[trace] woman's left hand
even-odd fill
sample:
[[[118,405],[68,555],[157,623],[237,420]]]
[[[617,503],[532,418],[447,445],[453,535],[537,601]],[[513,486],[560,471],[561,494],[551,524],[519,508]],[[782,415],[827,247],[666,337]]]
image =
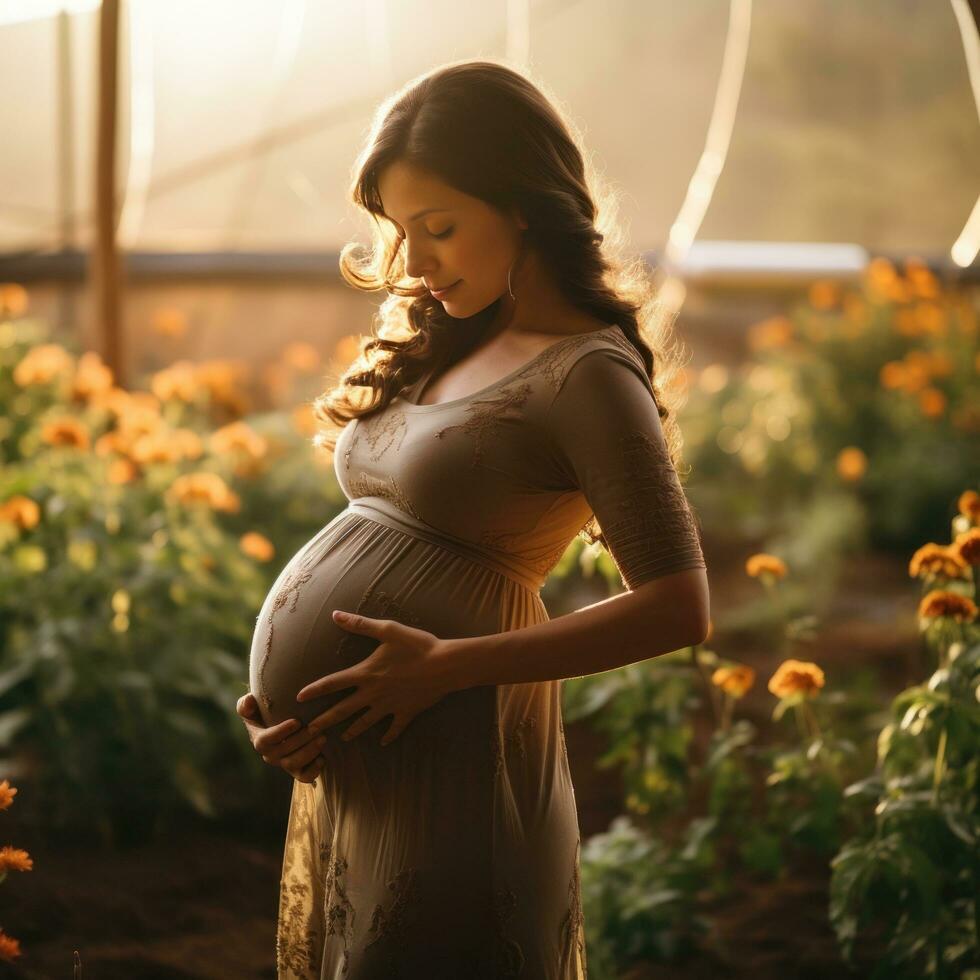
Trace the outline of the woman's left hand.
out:
[[[343,721],[367,706],[367,711],[343,733],[342,739],[351,739],[391,714],[393,721],[380,743],[388,744],[405,729],[414,717],[456,689],[447,670],[447,642],[427,631],[406,625],[394,620],[378,619],[334,610],[333,621],[349,632],[377,638],[382,641],[369,656],[354,666],[327,675],[301,689],[297,696],[298,702],[354,687],[355,691],[309,722],[307,727],[311,733],[318,733]]]

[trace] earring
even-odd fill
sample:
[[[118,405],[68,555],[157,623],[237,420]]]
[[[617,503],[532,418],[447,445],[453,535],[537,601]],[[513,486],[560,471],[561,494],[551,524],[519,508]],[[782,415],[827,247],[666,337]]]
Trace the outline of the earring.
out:
[[[508,291],[512,299],[516,299],[511,286],[511,271],[513,268],[514,262],[508,270]]]

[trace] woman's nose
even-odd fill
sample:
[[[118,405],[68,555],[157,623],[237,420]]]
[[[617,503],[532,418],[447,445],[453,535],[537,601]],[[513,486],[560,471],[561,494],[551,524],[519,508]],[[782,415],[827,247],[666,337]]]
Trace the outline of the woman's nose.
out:
[[[406,274],[412,278],[420,278],[427,273],[431,272],[432,268],[431,256],[426,255],[416,247],[410,248],[406,243],[405,264]]]

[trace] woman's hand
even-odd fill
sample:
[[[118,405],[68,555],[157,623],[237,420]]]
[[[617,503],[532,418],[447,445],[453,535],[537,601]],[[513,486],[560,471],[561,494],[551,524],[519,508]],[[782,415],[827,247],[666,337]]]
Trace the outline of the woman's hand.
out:
[[[297,702],[315,698],[331,692],[354,688],[354,692],[336,703],[308,724],[309,731],[317,733],[343,721],[366,707],[367,711],[345,730],[342,739],[349,740],[391,714],[394,719],[380,743],[388,744],[405,729],[414,717],[456,689],[448,668],[449,657],[448,643],[429,632],[391,620],[374,619],[335,610],[333,616],[335,622],[349,632],[377,638],[381,641],[371,654],[355,666],[332,673],[304,687],[297,696]]]
[[[264,727],[253,693],[249,692],[237,701],[236,711],[243,719],[252,745],[267,764],[280,766],[298,781],[312,783],[327,762],[320,753],[325,740],[322,736],[317,739],[308,727],[304,728],[298,719],[288,719],[274,726]]]

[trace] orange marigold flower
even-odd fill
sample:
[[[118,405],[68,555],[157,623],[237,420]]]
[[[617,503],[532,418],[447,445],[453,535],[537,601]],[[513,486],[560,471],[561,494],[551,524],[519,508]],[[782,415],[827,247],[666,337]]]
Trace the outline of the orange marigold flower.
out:
[[[973,601],[967,597],[954,592],[943,590],[933,590],[923,597],[918,608],[918,614],[920,618],[934,618],[947,617],[955,620],[960,623],[967,622],[973,622],[977,613],[977,607]]]
[[[307,404],[303,404],[293,409],[290,416],[292,425],[296,431],[305,436],[312,436],[317,430],[317,422],[311,405]]]
[[[20,871],[30,871],[33,867],[33,861],[26,850],[15,848],[9,845],[5,845],[0,850],[0,872],[11,870]]]
[[[104,457],[114,453],[123,456],[128,455],[132,441],[130,434],[119,430],[112,430],[99,436],[94,445],[94,451],[96,455]]]
[[[186,459],[198,459],[203,454],[204,450],[202,439],[196,432],[187,428],[177,428],[170,433],[171,441],[176,452]]]
[[[747,341],[751,350],[760,351],[772,348],[781,348],[786,346],[793,337],[794,330],[792,322],[789,318],[783,315],[778,315],[764,320],[750,326],[747,332]]]
[[[240,499],[227,485],[220,475],[211,472],[201,471],[179,476],[167,491],[168,495],[180,502],[191,504],[201,502],[216,510],[236,512],[240,509]]]
[[[778,579],[784,578],[788,571],[785,562],[776,556],[768,553],[758,553],[749,557],[746,562],[746,573],[752,577],[759,577],[763,575],[771,575]]]
[[[24,495],[16,495],[3,502],[0,506],[0,521],[14,524],[23,529],[28,530],[36,526],[40,519],[40,508],[36,501]]]
[[[906,275],[916,295],[923,298],[936,299],[940,294],[940,286],[939,281],[929,268],[917,257],[908,257],[905,262]]]
[[[787,697],[798,693],[809,697],[814,695],[824,686],[825,680],[823,671],[815,663],[789,659],[781,664],[771,678],[768,684],[769,691],[777,697]]]
[[[187,360],[180,360],[156,373],[151,377],[150,386],[153,393],[162,402],[177,400],[185,402],[192,402],[199,387],[194,364]]]
[[[879,380],[883,388],[893,390],[903,387],[905,383],[906,371],[904,363],[900,361],[889,361],[882,366],[879,372]]]
[[[109,483],[116,485],[123,485],[132,482],[137,476],[139,471],[135,464],[128,458],[118,458],[111,461],[107,470],[107,479]]]
[[[53,446],[68,446],[84,450],[90,447],[89,431],[85,425],[77,420],[70,417],[61,417],[48,422],[41,427],[41,440]]]
[[[919,402],[922,413],[929,418],[937,418],[942,415],[946,407],[947,401],[945,394],[940,390],[933,387],[926,387],[919,394]]]
[[[6,934],[0,928],[0,959],[9,961],[21,955],[20,945],[17,939]]]
[[[254,459],[260,459],[266,454],[268,446],[267,440],[243,421],[237,421],[224,426],[213,433],[210,438],[210,444],[213,451],[217,453],[227,453],[240,452]]]
[[[843,448],[838,455],[836,464],[838,473],[843,480],[854,481],[859,480],[866,471],[868,463],[866,455],[860,448],[851,446]]]
[[[980,493],[971,489],[963,492],[958,499],[958,510],[960,514],[969,518],[971,523],[980,521]]]
[[[107,391],[113,387],[113,375],[111,369],[103,363],[99,354],[93,351],[88,351],[81,356],[78,362],[72,385],[72,396],[79,399],[91,399],[96,393]]]
[[[185,312],[175,308],[162,308],[154,313],[152,320],[152,328],[161,335],[172,337],[179,337],[184,335],[188,328],[188,322]]]
[[[239,544],[240,548],[243,553],[261,562],[266,562],[272,559],[275,553],[274,547],[269,539],[257,532],[247,532],[240,537]]]
[[[0,288],[0,316],[20,316],[26,311],[28,304],[28,294],[24,287],[16,283],[1,283]]]
[[[7,810],[12,804],[13,798],[19,790],[15,787],[11,787],[7,778],[0,782],[0,810]]]
[[[950,552],[958,557],[967,564],[973,566],[980,566],[980,528],[974,527],[957,535],[955,540],[950,547]]]
[[[754,669],[745,665],[740,665],[733,667],[722,667],[715,670],[712,675],[711,680],[717,686],[722,688],[726,693],[735,698],[741,698],[753,686],[756,675]]]
[[[839,285],[832,280],[823,279],[812,282],[808,290],[808,298],[811,306],[819,310],[825,310],[837,307],[841,299],[841,291]]]
[[[14,382],[22,387],[49,383],[60,375],[70,373],[74,366],[74,358],[60,345],[52,343],[35,346],[30,349],[15,367],[13,374]]]
[[[312,372],[320,365],[321,359],[319,351],[310,343],[297,341],[289,344],[283,349],[282,356],[283,362],[293,369],[303,372]]]
[[[135,462],[142,464],[175,462],[181,458],[181,454],[173,439],[170,431],[161,428],[155,431],[143,434],[134,439],[131,447],[130,454]]]
[[[967,565],[953,550],[937,543],[927,543],[916,550],[909,564],[909,577],[917,578],[926,575],[935,577],[939,576],[951,579],[966,577]]]

